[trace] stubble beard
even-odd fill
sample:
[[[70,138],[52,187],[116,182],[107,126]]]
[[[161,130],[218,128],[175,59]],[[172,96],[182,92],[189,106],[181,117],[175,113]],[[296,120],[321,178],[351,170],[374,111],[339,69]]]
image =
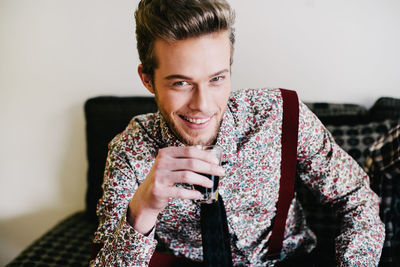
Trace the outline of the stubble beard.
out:
[[[210,145],[215,144],[217,137],[219,128],[220,128],[222,121],[222,117],[220,120],[216,125],[217,125],[213,131],[213,134],[208,139],[204,141],[200,139],[201,140],[196,140],[195,141],[196,137],[193,138],[184,136],[184,135],[178,128],[174,123],[172,118],[162,109],[160,107],[160,103],[156,93],[155,95],[155,99],[159,110],[163,118],[166,122],[168,127],[179,140],[183,143],[188,146],[201,145]],[[198,137],[200,136],[196,133],[192,133]],[[187,134],[190,135],[190,132]]]

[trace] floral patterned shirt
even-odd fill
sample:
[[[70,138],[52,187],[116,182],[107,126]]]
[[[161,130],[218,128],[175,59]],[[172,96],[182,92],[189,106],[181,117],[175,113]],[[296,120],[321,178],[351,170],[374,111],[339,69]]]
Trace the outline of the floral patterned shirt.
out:
[[[224,200],[231,239],[232,256],[234,265],[257,266],[272,266],[278,261],[297,253],[310,252],[315,246],[316,238],[312,231],[307,227],[300,203],[294,198],[289,209],[284,236],[283,247],[280,259],[270,260],[266,258],[271,231],[272,222],[275,216],[280,180],[281,140],[282,118],[282,97],[279,89],[246,89],[232,93],[216,141],[224,150],[223,159],[226,176],[220,179],[219,192]],[[109,146],[109,152],[106,164],[103,187],[104,193],[98,204],[99,226],[93,242],[105,244],[91,265],[110,266],[146,266],[154,252],[158,239],[166,244],[175,255],[180,255],[196,261],[201,261],[203,256],[200,228],[200,206],[193,201],[177,199],[172,199],[168,205],[159,215],[156,225],[148,236],[139,233],[127,223],[126,216],[128,204],[139,185],[144,181],[152,166],[159,149],[168,146],[184,146],[169,129],[159,112],[134,117],[124,131],[113,139]],[[331,135],[312,112],[300,101],[298,145],[298,164],[297,171],[300,179],[316,193],[323,202],[333,204],[342,220],[340,235],[336,238],[336,253],[338,266],[374,266],[378,264],[384,238],[384,227],[378,216],[378,197],[370,190],[368,177],[355,161],[336,144]]]

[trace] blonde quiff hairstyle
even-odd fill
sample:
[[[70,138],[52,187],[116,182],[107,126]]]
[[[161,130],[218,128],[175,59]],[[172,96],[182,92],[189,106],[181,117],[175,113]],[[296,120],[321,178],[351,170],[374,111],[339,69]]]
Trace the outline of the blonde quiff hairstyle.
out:
[[[233,50],[235,38],[233,24],[234,24],[235,16],[233,11],[225,0],[141,0],[135,13],[137,47],[140,60],[143,66],[143,73],[148,74],[153,80],[154,76],[154,69],[157,68],[157,61],[154,54],[154,44],[157,39],[160,39],[171,42],[199,36],[225,30],[229,32],[231,47],[231,64],[232,62]]]

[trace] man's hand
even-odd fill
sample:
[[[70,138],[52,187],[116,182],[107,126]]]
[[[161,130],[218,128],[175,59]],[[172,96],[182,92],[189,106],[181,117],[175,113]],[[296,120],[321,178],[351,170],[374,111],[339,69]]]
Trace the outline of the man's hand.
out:
[[[225,173],[223,168],[217,165],[219,162],[213,153],[192,147],[168,147],[160,150],[157,156],[153,167],[144,181],[138,188],[129,204],[127,220],[138,232],[145,234],[149,232],[153,227],[156,221],[158,215],[167,205],[171,198],[192,199],[201,199],[201,193],[196,190],[191,190],[175,186],[176,183],[194,184],[210,188],[213,186],[213,182],[209,179],[199,173],[221,176]]]

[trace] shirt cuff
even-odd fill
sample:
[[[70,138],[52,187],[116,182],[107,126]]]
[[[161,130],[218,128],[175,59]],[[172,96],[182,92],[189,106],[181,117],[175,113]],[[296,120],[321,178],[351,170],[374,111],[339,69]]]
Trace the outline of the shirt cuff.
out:
[[[136,231],[127,221],[125,214],[121,219],[116,229],[112,249],[119,252],[122,257],[126,262],[130,263],[134,263],[135,266],[144,266],[148,264],[156,248],[157,242],[154,238],[155,230],[154,226],[152,230],[148,235],[144,235]]]

